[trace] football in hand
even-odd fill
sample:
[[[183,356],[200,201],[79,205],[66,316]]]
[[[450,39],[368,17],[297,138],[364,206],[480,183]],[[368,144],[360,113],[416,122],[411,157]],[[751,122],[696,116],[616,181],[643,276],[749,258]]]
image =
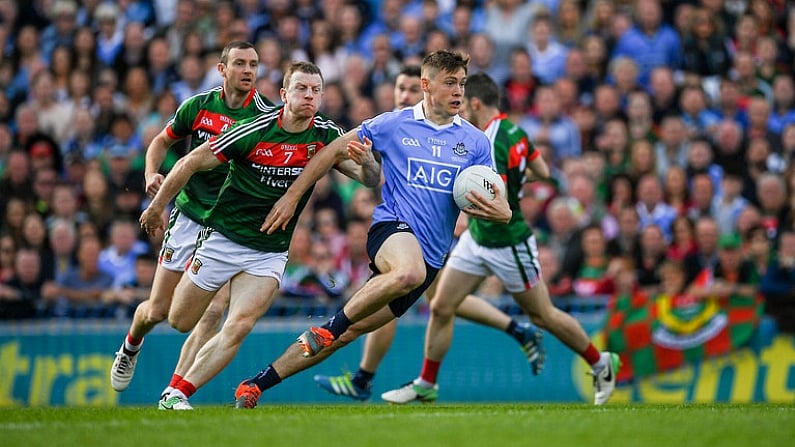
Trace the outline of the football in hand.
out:
[[[465,169],[458,174],[454,182],[453,189],[454,200],[460,209],[465,209],[475,206],[465,196],[472,191],[476,191],[483,197],[487,199],[494,199],[494,190],[493,185],[496,184],[502,197],[506,197],[506,189],[501,177],[493,170],[489,167],[484,165],[474,165]]]

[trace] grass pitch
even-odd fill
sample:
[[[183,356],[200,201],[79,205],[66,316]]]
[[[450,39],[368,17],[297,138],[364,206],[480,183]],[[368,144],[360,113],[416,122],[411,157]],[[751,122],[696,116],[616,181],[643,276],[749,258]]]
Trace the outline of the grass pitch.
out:
[[[256,409],[246,411],[218,406],[200,406],[193,412],[166,412],[148,407],[86,408],[26,408],[0,409],[0,445],[8,447],[67,446],[127,447],[272,446],[348,447],[363,446],[496,447],[518,445],[559,447],[572,446],[662,446],[666,447],[683,446],[738,447],[789,446],[795,444],[795,404],[691,404],[681,405],[621,404],[598,407],[582,404],[452,404],[393,406],[368,404],[326,405],[269,405],[265,403]]]

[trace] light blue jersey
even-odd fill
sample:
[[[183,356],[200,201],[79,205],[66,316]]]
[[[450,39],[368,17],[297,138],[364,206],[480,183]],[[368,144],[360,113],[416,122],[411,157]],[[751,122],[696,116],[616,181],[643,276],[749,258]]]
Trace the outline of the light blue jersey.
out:
[[[363,122],[358,133],[360,140],[365,136],[373,142],[373,149],[381,154],[385,183],[382,189],[382,203],[376,207],[373,217],[373,224],[388,221],[404,221],[410,225],[418,239],[426,262],[436,268],[441,268],[453,239],[453,232],[459,211],[452,194],[454,180],[458,173],[467,167],[478,164],[493,167],[490,142],[483,132],[457,115],[451,124],[438,126],[426,119],[420,102],[416,106],[382,114]]]

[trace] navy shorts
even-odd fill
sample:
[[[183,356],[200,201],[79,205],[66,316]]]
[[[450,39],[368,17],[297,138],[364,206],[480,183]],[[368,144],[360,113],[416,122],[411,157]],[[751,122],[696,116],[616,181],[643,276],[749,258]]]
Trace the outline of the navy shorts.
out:
[[[373,225],[368,232],[367,247],[367,251],[371,260],[375,259],[377,253],[387,238],[396,233],[405,232],[414,234],[412,230],[407,223],[398,221],[387,221],[378,223]],[[393,299],[388,305],[396,317],[402,316],[423,294],[433,281],[440,270],[431,266],[427,262],[423,261],[426,269],[426,277],[424,283],[407,294]],[[380,272],[372,261],[369,266],[373,272],[373,276],[377,276]]]

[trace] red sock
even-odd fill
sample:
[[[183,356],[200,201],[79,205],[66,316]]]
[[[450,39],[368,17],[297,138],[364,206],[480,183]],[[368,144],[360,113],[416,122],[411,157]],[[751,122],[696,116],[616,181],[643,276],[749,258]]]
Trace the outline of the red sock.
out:
[[[440,366],[440,362],[431,360],[425,357],[423,364],[420,376],[421,379],[434,384],[437,382],[437,377]]]
[[[137,346],[141,344],[143,340],[143,338],[136,339],[128,332],[126,339],[127,343],[128,343],[133,346]]]
[[[169,384],[170,387],[175,388],[176,388],[176,385],[183,379],[182,376],[178,375],[179,374],[174,373]]]
[[[196,387],[191,383],[183,378],[183,379],[178,382],[175,387],[177,389],[180,391],[188,398],[196,392]]]
[[[597,363],[600,359],[600,353],[591,342],[589,344],[585,351],[579,354],[590,364],[588,365],[593,365]]]

